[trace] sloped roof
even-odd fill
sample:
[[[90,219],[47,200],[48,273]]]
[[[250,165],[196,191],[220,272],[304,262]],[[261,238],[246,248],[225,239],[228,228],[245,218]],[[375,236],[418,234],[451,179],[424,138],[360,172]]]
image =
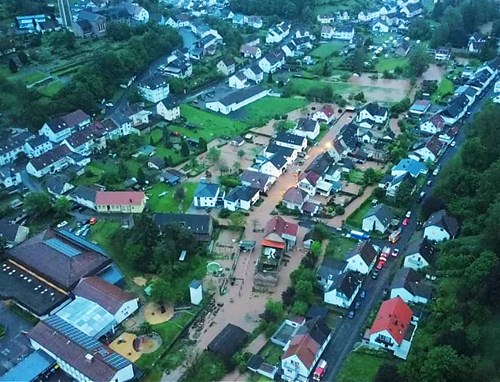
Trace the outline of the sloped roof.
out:
[[[443,209],[436,212],[431,215],[424,224],[424,228],[431,226],[437,226],[442,228],[448,232],[453,238],[457,234],[459,227],[457,219],[452,216],[447,214],[446,210]]]
[[[283,197],[283,201],[284,200],[291,203],[298,204],[303,204],[306,199],[307,193],[299,188],[295,187],[292,187],[288,189]]]
[[[165,228],[172,224],[176,224],[189,231],[195,234],[210,234],[210,228],[211,216],[209,215],[188,214],[174,213],[156,213],[153,217],[154,222],[162,228]]]
[[[268,182],[270,177],[269,175],[259,172],[255,171],[245,170],[240,176],[240,180],[243,182],[251,184],[250,185],[250,186],[258,188],[263,192],[264,188]]]
[[[401,159],[399,163],[392,168],[392,171],[404,171],[410,173],[413,177],[417,177],[419,174],[428,172],[427,171],[427,166],[422,162],[416,161],[412,159],[407,158]]]
[[[61,117],[68,126],[71,127],[77,126],[85,121],[90,119],[90,116],[80,109],[78,109]]]
[[[360,243],[347,255],[347,259],[349,259],[358,255],[362,256],[361,257],[367,265],[371,264],[373,261],[378,255],[378,253],[373,246],[369,241],[364,241],[366,242]]]
[[[66,145],[62,145],[54,149],[44,153],[38,157],[31,159],[30,162],[35,169],[39,171],[54,164],[71,153],[70,149]]]
[[[319,175],[323,175],[334,162],[334,160],[330,155],[328,152],[324,152],[316,157],[306,169],[305,172],[311,172],[311,171]]]
[[[402,288],[406,290],[414,296],[423,297],[429,299],[431,295],[432,290],[430,284],[427,283],[424,276],[410,268],[400,268],[396,273],[394,277],[391,285],[391,289]]]
[[[294,145],[301,146],[306,138],[290,133],[283,132],[279,132],[276,136],[275,141]]]
[[[227,359],[234,355],[239,349],[242,345],[248,336],[247,332],[241,328],[230,323],[208,344],[208,350],[220,356],[225,359]]]
[[[371,115],[373,116],[377,116],[384,117],[388,111],[388,109],[377,104],[378,103],[373,102],[371,103],[370,103],[365,106],[365,110]]]
[[[250,201],[260,190],[257,188],[252,187],[248,186],[238,186],[234,188],[223,198],[228,201],[236,202],[238,200]]]
[[[408,256],[419,253],[429,264],[433,263],[436,257],[436,249],[428,239],[424,238],[420,238],[409,243],[405,256]]]
[[[373,216],[376,216],[379,221],[385,226],[388,226],[393,219],[394,219],[394,215],[390,209],[384,204],[382,203],[377,205],[370,209],[364,217],[363,219]]]
[[[298,121],[298,123],[296,129],[299,130],[307,132],[312,132],[315,130],[317,123],[317,122],[309,118],[300,118]]]
[[[141,205],[145,198],[144,192],[140,191],[98,191],[96,197],[96,205]]]
[[[346,272],[333,279],[335,280],[327,291],[331,291],[335,290],[345,295],[349,299],[351,298],[361,283],[362,279],[359,273],[351,271]]]
[[[194,196],[197,197],[207,197],[211,198],[216,196],[218,192],[219,188],[219,184],[210,183],[200,182],[197,188]]]
[[[409,306],[405,303],[401,297],[397,297],[384,301],[382,304],[370,330],[370,334],[381,332],[387,330],[397,343],[400,345],[405,337],[407,331],[410,325],[413,313]]]
[[[275,233],[281,236],[285,234],[287,235],[296,237],[298,230],[298,225],[294,223],[288,222],[281,217],[277,216],[272,218],[267,222],[264,235],[266,236],[271,233]]]
[[[316,186],[317,183],[320,178],[320,175],[312,171],[308,171],[310,172],[305,172],[300,175],[299,177],[299,181],[307,180],[312,186]]]
[[[343,272],[347,264],[346,260],[339,260],[329,257],[325,257],[321,265],[318,270],[317,274],[322,278],[326,279],[330,276],[335,277]]]
[[[107,282],[96,276],[82,278],[73,291],[75,295],[94,302],[110,313],[114,315],[119,311],[123,304],[137,298],[134,294],[127,292],[120,288]]]

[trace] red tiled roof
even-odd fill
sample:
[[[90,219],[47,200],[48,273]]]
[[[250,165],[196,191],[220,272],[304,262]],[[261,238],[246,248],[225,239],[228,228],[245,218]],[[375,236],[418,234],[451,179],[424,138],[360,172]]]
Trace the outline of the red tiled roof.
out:
[[[277,242],[270,240],[265,239],[261,241],[261,245],[265,247],[268,247],[280,249],[284,249],[285,247],[285,243],[283,242]]]
[[[383,302],[381,306],[370,331],[370,335],[376,333],[386,330],[400,346],[404,338],[411,321],[413,313],[409,306],[405,303],[401,297],[397,297]]]
[[[301,181],[305,179],[313,186],[316,186],[317,183],[320,178],[320,175],[317,174],[313,171],[307,171],[309,172],[305,172],[300,175],[299,180]]]
[[[77,296],[83,297],[96,303],[112,314],[116,314],[122,306],[123,304],[136,298],[134,294],[127,292],[120,288],[108,283],[97,276],[83,278],[72,292]]]
[[[312,337],[307,334],[303,335],[295,335],[292,340],[287,350],[283,356],[283,360],[293,355],[297,355],[297,356],[306,367],[309,368],[313,365],[314,360],[317,353],[320,348],[320,346]]]
[[[443,118],[440,114],[434,114],[436,115],[432,116],[430,120],[433,125],[440,129],[444,128],[445,122]]]
[[[275,233],[281,236],[284,234],[296,237],[297,236],[298,226],[297,224],[288,222],[279,216],[276,216],[269,220],[266,225],[265,232],[265,236],[271,233]]]
[[[144,192],[136,191],[101,191],[97,192],[96,199],[96,205],[141,205],[145,197]]]
[[[435,155],[437,155],[443,146],[444,145],[436,136],[432,136],[430,140],[427,142],[426,147]]]
[[[331,117],[334,113],[334,107],[333,109],[332,105],[324,105],[321,110],[327,117]]]

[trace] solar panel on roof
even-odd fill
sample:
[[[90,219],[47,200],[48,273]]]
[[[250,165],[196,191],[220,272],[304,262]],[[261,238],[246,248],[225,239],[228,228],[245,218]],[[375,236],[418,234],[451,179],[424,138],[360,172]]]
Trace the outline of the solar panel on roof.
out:
[[[69,257],[73,257],[78,255],[81,254],[81,251],[67,244],[56,238],[51,238],[47,240],[46,239],[45,244]]]
[[[46,320],[47,323],[62,334],[87,350],[92,350],[98,348],[100,345],[100,343],[65,321],[58,316],[55,315]]]
[[[117,369],[120,369],[130,364],[130,361],[125,358],[119,354],[115,353],[114,353],[110,355],[106,357],[105,356],[105,361],[112,366]]]
[[[83,238],[78,236],[73,233],[63,229],[59,231],[59,234],[72,241],[88,249],[96,252],[102,255],[107,257],[107,255],[105,251],[99,246],[88,241]]]

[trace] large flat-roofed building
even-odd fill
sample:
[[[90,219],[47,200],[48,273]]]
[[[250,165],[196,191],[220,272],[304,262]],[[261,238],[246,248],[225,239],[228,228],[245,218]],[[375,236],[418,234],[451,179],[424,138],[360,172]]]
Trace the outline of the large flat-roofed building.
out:
[[[109,266],[113,262],[100,247],[68,231],[63,230],[57,231],[48,229],[20,244],[9,251],[8,256],[10,262],[48,284],[64,292],[69,292],[74,288],[81,278],[97,274]]]

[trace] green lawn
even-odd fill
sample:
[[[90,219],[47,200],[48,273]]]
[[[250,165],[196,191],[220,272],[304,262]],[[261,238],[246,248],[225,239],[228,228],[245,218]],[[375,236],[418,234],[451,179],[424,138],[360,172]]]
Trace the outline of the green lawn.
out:
[[[361,185],[363,184],[363,180],[364,174],[362,171],[358,170],[354,170],[349,172],[347,178],[349,182]]]
[[[51,97],[58,93],[63,87],[64,89],[64,85],[62,82],[58,81],[52,81],[47,85],[40,88],[38,90],[41,94],[47,97]]]
[[[22,80],[26,85],[30,85],[42,80],[49,76],[46,75],[46,74],[39,71],[34,71],[29,73],[23,74],[22,72],[18,75],[18,79]]]
[[[377,63],[376,66],[376,70],[381,73],[385,71],[392,71],[397,67],[401,67],[401,68],[407,65],[407,61],[405,58],[395,57],[391,57],[389,58],[379,58]]]
[[[310,53],[311,57],[321,58],[325,58],[331,56],[334,52],[342,50],[345,44],[344,44],[340,42],[329,42],[327,43],[321,44]]]
[[[381,366],[385,359],[372,355],[353,352],[349,356],[339,374],[338,382],[373,382],[379,367]]]
[[[162,158],[169,157],[171,158],[173,165],[181,164],[183,160],[186,160],[186,158],[182,157],[178,151],[170,148],[165,147],[165,145],[161,142],[162,136],[162,132],[160,128],[156,128],[149,133],[144,136],[144,145],[151,145],[151,138],[153,138],[153,145],[155,146],[156,150],[155,156]],[[170,130],[178,130],[177,128]],[[185,136],[187,134],[181,133]]]
[[[292,111],[306,106],[308,102],[304,99],[271,97],[265,97],[243,108],[242,110],[245,114],[245,121],[251,126],[260,126],[265,124],[274,117],[284,115]]]
[[[283,349],[277,345],[276,345],[269,341],[258,353],[268,364],[275,365],[280,361],[281,357],[283,354]]]
[[[371,203],[372,199],[371,197],[366,200],[366,201],[362,203],[358,209],[357,209],[348,217],[346,222],[350,225],[351,225],[357,228],[361,228],[362,226],[362,221],[364,217],[368,212],[372,206]]]
[[[357,243],[357,241],[338,235],[332,235],[329,240],[328,244],[325,251],[325,257],[330,257],[334,258],[338,260],[344,260],[347,253],[355,247]]]
[[[163,183],[156,184],[151,190],[147,191],[148,198],[147,206],[154,212],[185,212],[190,207],[197,187],[197,183],[191,183],[187,182],[181,184],[185,190],[185,198],[180,206],[179,203],[174,197],[176,188]],[[159,196],[165,192],[167,193],[162,196]]]
[[[440,83],[436,91],[432,96],[431,98],[432,102],[438,102],[442,100],[448,96],[453,94],[454,89],[454,85],[452,81],[446,78],[444,78]]]
[[[197,130],[195,136],[199,138],[203,138],[208,142],[218,137],[239,135],[244,132],[247,128],[246,124],[215,113],[198,109],[189,105],[181,105],[181,115],[186,118],[188,123],[196,126]],[[195,134],[192,131],[191,134]]]

